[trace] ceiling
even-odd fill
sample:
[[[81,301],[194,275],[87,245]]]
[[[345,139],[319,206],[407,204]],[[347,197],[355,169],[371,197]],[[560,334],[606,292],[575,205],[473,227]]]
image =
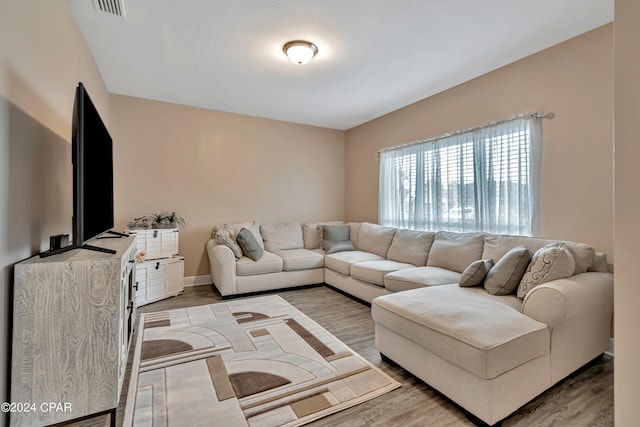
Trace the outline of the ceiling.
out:
[[[110,93],[118,94],[343,130],[348,129],[464,82],[609,22],[613,21],[613,0],[257,0],[124,0],[126,19],[98,11],[92,0],[68,0]],[[295,39],[309,40],[318,46],[319,52],[311,63],[301,66],[290,63],[282,52],[282,44]]]

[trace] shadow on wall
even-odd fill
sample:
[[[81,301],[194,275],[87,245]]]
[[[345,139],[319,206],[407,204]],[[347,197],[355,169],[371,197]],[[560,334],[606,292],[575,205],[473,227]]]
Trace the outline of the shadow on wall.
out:
[[[24,251],[26,247],[30,247],[30,253],[35,254],[48,249],[48,236],[56,234],[69,233],[72,225],[72,177],[71,144],[49,130],[13,104],[9,104],[8,197],[6,201],[8,207],[6,228],[7,252],[11,253]]]
[[[60,117],[56,116],[37,95],[10,72],[8,98],[0,95],[0,193],[4,212],[0,211],[0,242],[0,309],[3,313],[0,317],[0,383],[1,401],[10,401],[12,308],[13,304],[13,264],[49,248],[49,235],[70,233],[72,225],[72,177],[71,144],[11,100],[20,100],[20,105],[28,105],[28,109],[33,108],[34,113],[60,124]],[[0,426],[8,425],[8,413],[0,417]],[[71,127],[69,123],[69,132],[71,136]]]

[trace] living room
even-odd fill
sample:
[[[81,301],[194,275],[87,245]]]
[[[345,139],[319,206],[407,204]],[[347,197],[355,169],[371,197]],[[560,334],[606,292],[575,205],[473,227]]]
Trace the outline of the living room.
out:
[[[210,283],[205,245],[214,224],[255,220],[265,224],[298,221],[340,220],[378,222],[378,150],[534,110],[555,112],[556,118],[544,122],[545,143],[542,166],[539,236],[584,242],[605,253],[612,269],[615,264],[615,424],[631,426],[639,413],[632,396],[638,373],[632,357],[640,344],[632,329],[639,319],[632,303],[638,295],[634,280],[638,271],[631,247],[640,228],[632,213],[638,210],[633,180],[638,173],[632,162],[638,149],[632,140],[637,103],[631,95],[638,93],[637,61],[625,48],[639,37],[630,17],[640,13],[632,1],[616,0],[616,20],[432,96],[346,130],[325,128],[109,93],[68,3],[3,0],[1,24],[3,42],[2,95],[1,111],[3,164],[1,220],[5,230],[1,247],[4,271],[2,278],[2,367],[3,401],[10,401],[8,387],[13,264],[48,249],[49,236],[68,231],[71,206],[69,161],[73,91],[79,80],[85,83],[114,140],[114,188],[116,229],[124,229],[132,219],[157,210],[174,209],[189,222],[181,232],[180,252],[185,258],[185,283],[194,285]]]

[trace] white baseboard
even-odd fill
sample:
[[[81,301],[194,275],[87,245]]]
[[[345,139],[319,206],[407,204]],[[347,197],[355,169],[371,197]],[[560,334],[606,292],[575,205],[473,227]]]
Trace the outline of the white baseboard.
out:
[[[184,278],[184,286],[187,287],[193,286],[208,285],[212,284],[211,279],[209,275],[204,275],[200,276],[188,276]]]
[[[607,354],[609,356],[614,357],[614,338],[610,338],[610,342],[609,349],[604,353]]]

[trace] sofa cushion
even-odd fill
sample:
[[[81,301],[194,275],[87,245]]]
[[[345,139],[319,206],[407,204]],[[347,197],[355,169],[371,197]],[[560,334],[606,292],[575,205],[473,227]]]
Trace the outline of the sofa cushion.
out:
[[[422,287],[435,286],[458,283],[461,277],[460,273],[437,267],[426,267],[416,267],[403,269],[387,274],[384,279],[385,288],[393,292],[397,292]]]
[[[561,242],[557,242],[545,246],[536,251],[523,276],[518,287],[517,294],[518,298],[523,299],[530,290],[539,285],[557,279],[566,278],[572,276],[575,269],[575,263],[574,258],[571,252],[565,244]]]
[[[271,252],[276,252],[289,249],[302,249],[304,246],[302,227],[300,223],[282,223],[280,224],[261,225],[260,229],[263,239],[264,239],[265,249]]]
[[[260,246],[257,240],[252,232],[248,228],[244,228],[240,230],[237,236],[237,241],[242,250],[243,254],[251,259],[256,261],[260,259],[263,255],[264,251]]]
[[[471,287],[481,285],[490,269],[493,267],[494,263],[492,259],[488,259],[484,260],[479,260],[475,261],[468,266],[463,272],[459,282],[459,286],[466,287]]]
[[[400,262],[412,264],[415,266],[422,266],[426,265],[427,258],[435,237],[435,233],[412,230],[398,229],[395,234],[387,254],[387,259]]]
[[[381,325],[411,340],[447,361],[481,378],[492,379],[535,358],[548,355],[550,338],[547,325],[520,313],[518,309],[511,306],[512,300],[517,300],[516,296],[498,297],[490,295],[480,288],[466,288],[455,285],[446,285],[412,290],[382,296],[373,300],[372,315],[377,327]]]
[[[304,245],[304,249],[322,249],[323,232],[322,225],[339,225],[344,223],[340,221],[327,221],[325,222],[303,223],[302,226]]]
[[[345,252],[339,252],[331,254],[325,256],[325,267],[343,274],[346,275],[350,275],[351,266],[356,263],[365,261],[382,260],[381,256],[372,253],[361,251],[347,251]]]
[[[246,276],[260,274],[279,272],[283,270],[283,261],[281,257],[273,253],[264,250],[263,256],[257,262],[245,256],[236,261],[236,274],[239,276]]]
[[[317,268],[322,268],[324,265],[324,255],[322,251],[318,249],[314,250],[302,249],[291,249],[277,252],[277,255],[281,257],[283,262],[283,271],[290,271]]]
[[[439,267],[454,271],[461,273],[472,262],[481,259],[484,246],[484,233],[460,233],[444,231],[437,232],[427,260],[427,266]]]
[[[353,243],[356,248],[358,248],[358,238],[359,232],[361,225],[361,223],[355,222],[349,222],[348,225],[349,225],[351,229],[350,234],[350,239]]]
[[[380,286],[384,286],[384,279],[385,275],[391,272],[407,268],[411,268],[415,266],[411,264],[388,260],[378,260],[376,261],[364,261],[352,265],[350,273],[353,278],[369,283],[375,284]]]
[[[495,260],[499,259],[507,252],[515,246],[524,245],[533,253],[547,244],[558,242],[558,240],[553,240],[534,237],[502,235],[495,235],[487,234],[485,237],[485,243],[482,258],[491,258]],[[574,274],[578,274],[587,272],[594,262],[595,250],[590,246],[585,244],[568,241],[563,241],[573,254],[575,261],[575,267]]]
[[[507,295],[512,293],[516,290],[531,259],[531,254],[528,248],[522,245],[510,249],[502,258],[500,258],[487,274],[484,283],[484,289],[489,293],[493,295]]]
[[[390,246],[396,231],[396,229],[391,227],[386,227],[365,222],[361,224],[358,234],[357,247],[359,250],[376,254],[385,259]]]
[[[338,241],[328,240],[323,240],[323,245],[325,254],[332,254],[337,252],[348,251],[354,251],[355,249],[352,240],[342,240]]]

